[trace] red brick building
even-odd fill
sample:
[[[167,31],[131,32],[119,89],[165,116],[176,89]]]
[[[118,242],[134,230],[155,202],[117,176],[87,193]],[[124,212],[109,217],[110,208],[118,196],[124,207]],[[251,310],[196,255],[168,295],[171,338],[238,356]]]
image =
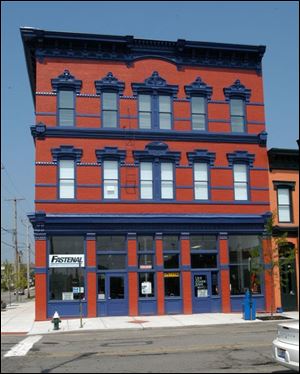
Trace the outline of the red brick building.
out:
[[[61,316],[78,316],[81,297],[85,316],[218,312],[241,311],[244,292],[249,286],[248,260],[251,248],[259,247],[263,263],[265,245],[264,226],[270,210],[263,90],[261,62],[266,47],[178,40],[174,42],[138,39],[128,36],[112,36],[46,31],[23,27],[21,31],[36,114],[36,123],[31,129],[36,151],[35,212],[30,218],[34,228],[36,243],[36,320],[46,320],[57,310]],[[255,297],[258,310],[268,310],[270,306],[270,285],[267,270],[258,281]]]

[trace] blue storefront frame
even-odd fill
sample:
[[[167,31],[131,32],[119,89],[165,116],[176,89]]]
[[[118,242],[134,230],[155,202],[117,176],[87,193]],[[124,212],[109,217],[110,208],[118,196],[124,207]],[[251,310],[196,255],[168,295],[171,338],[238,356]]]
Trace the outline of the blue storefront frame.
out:
[[[217,296],[212,296],[211,275],[212,271],[208,270],[200,270],[191,272],[192,278],[192,307],[193,313],[202,313],[221,312],[221,298]],[[201,278],[206,277],[207,288],[199,289],[199,292],[204,292],[203,296],[207,291],[207,296],[195,297],[195,288],[196,286],[195,277]]]
[[[129,314],[128,291],[128,284],[127,273],[123,272],[106,272],[101,274],[105,275],[105,300],[97,300],[97,316],[126,316]],[[112,289],[111,282],[112,278],[123,278],[124,290],[124,298],[112,298],[110,297]],[[100,272],[96,275],[100,276]],[[98,285],[97,287],[97,295],[98,293]]]

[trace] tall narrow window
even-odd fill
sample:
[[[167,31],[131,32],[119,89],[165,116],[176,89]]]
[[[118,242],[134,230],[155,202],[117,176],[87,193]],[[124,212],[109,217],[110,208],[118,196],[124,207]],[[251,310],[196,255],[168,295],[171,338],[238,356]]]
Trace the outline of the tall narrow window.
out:
[[[119,195],[118,180],[118,161],[104,161],[103,164],[103,168],[104,170],[103,175],[104,197],[104,199],[118,199]]]
[[[142,129],[151,129],[151,96],[149,95],[139,95],[139,99],[138,97],[139,103],[139,127]]]
[[[205,130],[206,128],[206,99],[203,97],[199,97],[195,96],[191,98],[192,119],[192,129],[195,130]]]
[[[140,185],[141,191],[141,199],[152,199],[153,197],[153,167],[151,162],[141,162],[140,166],[141,168],[141,176],[140,174],[141,181]]]
[[[75,100],[74,94],[75,95],[74,91],[70,90],[59,90],[58,95],[58,110],[59,126],[74,126],[74,122]]]
[[[117,94],[113,92],[103,92],[102,95],[102,127],[107,128],[115,128],[117,127],[118,107],[117,98]]]
[[[291,208],[290,193],[290,189],[288,188],[279,188],[277,189],[278,203],[278,218],[279,222],[291,222]]]
[[[74,161],[72,160],[60,160],[59,163],[59,198],[69,198],[73,199],[75,196],[75,178]]]
[[[170,96],[159,96],[159,128],[162,129],[171,129],[171,100]]]
[[[195,199],[203,200],[207,200],[208,198],[208,167],[207,163],[195,163],[194,166],[194,183]]]
[[[161,163],[161,198],[164,199],[173,199],[173,193],[174,195],[173,188],[173,164],[171,163]]]
[[[247,166],[244,164],[235,164],[233,165],[234,177],[234,192],[235,200],[247,200],[248,198],[248,185],[247,170]]]
[[[245,132],[245,122],[244,105],[244,101],[240,99],[231,99],[230,102],[231,125],[231,127],[232,132]]]

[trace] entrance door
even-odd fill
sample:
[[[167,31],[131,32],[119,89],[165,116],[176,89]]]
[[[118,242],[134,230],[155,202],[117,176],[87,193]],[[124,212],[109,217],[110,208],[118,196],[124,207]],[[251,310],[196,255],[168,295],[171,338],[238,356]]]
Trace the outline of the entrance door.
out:
[[[207,313],[211,312],[211,276],[210,272],[206,272],[200,271],[202,272],[196,272],[192,273],[192,286],[193,298],[192,296],[193,302],[193,313]]]
[[[127,285],[127,275],[123,274],[116,273],[112,274],[98,274],[98,316],[115,316],[128,315],[128,308]]]
[[[294,246],[291,242],[289,244],[280,248],[280,269],[281,297],[281,301],[282,307],[284,311],[292,311],[297,310],[297,292],[296,277],[295,260],[293,255],[291,254],[295,251]]]
[[[107,277],[107,288],[108,286],[107,293],[108,297],[107,304],[107,309],[108,315],[114,316],[121,315],[128,315],[128,308],[126,276],[123,274],[108,274]]]

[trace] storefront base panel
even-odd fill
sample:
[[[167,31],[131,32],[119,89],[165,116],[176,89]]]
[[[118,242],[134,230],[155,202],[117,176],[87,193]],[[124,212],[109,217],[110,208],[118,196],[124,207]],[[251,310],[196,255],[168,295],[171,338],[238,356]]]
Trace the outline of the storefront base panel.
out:
[[[209,298],[207,299],[203,298],[202,300],[196,299],[198,300],[193,300],[193,313],[197,314],[198,313],[217,313],[221,312],[221,299],[219,298]]]
[[[65,302],[54,302],[48,303],[48,318],[52,318],[55,312],[58,312],[59,316],[62,317],[75,317],[79,318],[80,316],[80,305],[79,301],[73,301],[69,302],[63,301]],[[86,302],[82,302],[82,315],[83,317],[87,317],[87,304]]]
[[[124,302],[119,302],[121,303],[115,302],[107,302],[109,303],[103,302],[98,302],[97,305],[97,316],[99,317],[112,316],[127,316],[129,315],[128,304],[124,305]]]
[[[138,303],[138,307],[139,315],[156,315],[157,313],[157,304],[156,300],[140,300]]]
[[[242,296],[231,297],[231,311],[234,312],[241,312],[243,311],[243,307],[242,304],[244,303],[244,299],[245,297],[241,295]],[[265,301],[263,296],[254,296],[254,298],[256,301],[256,311],[265,311]]]
[[[182,314],[183,312],[183,310],[182,299],[165,299],[165,314]]]

